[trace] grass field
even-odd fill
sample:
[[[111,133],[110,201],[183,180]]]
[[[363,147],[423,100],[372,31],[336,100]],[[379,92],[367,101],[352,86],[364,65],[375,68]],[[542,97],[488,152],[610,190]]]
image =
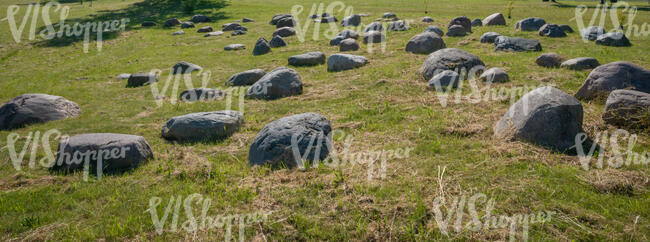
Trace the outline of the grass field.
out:
[[[423,1],[398,0],[342,1],[357,13],[367,13],[362,22],[366,25],[390,10],[404,20],[413,19],[410,31],[387,33],[387,48],[369,53],[365,45],[351,54],[365,55],[371,62],[362,68],[336,73],[327,72],[326,66],[296,67],[304,84],[304,94],[272,101],[248,100],[244,102],[245,125],[227,140],[184,145],[166,141],[160,135],[161,126],[171,117],[189,113],[226,109],[226,101],[172,104],[167,98],[159,107],[149,87],[125,88],[126,81],[115,78],[120,73],[148,72],[153,69],[167,70],[180,60],[195,63],[212,72],[208,87],[227,88],[224,83],[231,74],[254,68],[270,69],[287,65],[288,56],[319,50],[329,55],[339,52],[322,33],[313,35],[314,28],[308,29],[304,43],[293,37],[286,38],[290,46],[257,57],[250,54],[258,37],[270,39],[275,27],[267,23],[275,13],[289,13],[294,5],[305,6],[299,17],[302,26],[316,1],[278,0],[233,0],[223,9],[197,11],[215,18],[216,22],[196,24],[220,29],[220,25],[246,17],[257,21],[243,24],[249,29],[247,35],[208,37],[189,28],[184,35],[171,36],[176,29],[139,27],[143,20],[162,22],[171,16],[187,21],[194,14],[137,5],[131,0],[101,0],[90,3],[63,3],[71,8],[68,23],[129,18],[127,30],[106,35],[100,51],[93,41],[85,54],[82,40],[45,41],[28,39],[29,22],[19,43],[14,40],[7,20],[0,22],[0,103],[24,93],[43,93],[62,96],[79,104],[83,111],[79,117],[0,132],[0,147],[6,146],[9,133],[20,134],[19,149],[31,132],[55,129],[69,135],[100,132],[135,134],[146,138],[156,157],[130,173],[84,180],[82,174],[54,174],[39,166],[28,168],[29,150],[20,172],[14,168],[7,148],[0,149],[0,240],[224,240],[228,229],[204,229],[193,233],[180,229],[173,232],[168,223],[161,234],[157,233],[149,209],[153,196],[163,199],[156,213],[161,216],[170,198],[197,193],[212,200],[209,216],[270,212],[265,222],[245,224],[245,240],[302,241],[509,240],[509,228],[452,231],[443,235],[433,207],[437,197],[446,197],[449,204],[454,196],[481,194],[494,200],[493,215],[536,214],[541,211],[554,211],[549,221],[530,225],[528,236],[530,241],[650,241],[650,168],[646,165],[582,170],[578,157],[557,153],[527,143],[502,141],[494,137],[493,127],[511,105],[511,101],[488,100],[474,103],[464,99],[441,106],[438,93],[429,90],[417,71],[427,56],[404,52],[407,40],[427,27],[419,18],[430,15],[444,31],[451,19],[458,16],[481,19],[497,11],[507,15],[508,0],[449,0],[429,1],[426,15]],[[628,36],[634,46],[619,48],[584,43],[577,33],[554,39],[538,36],[536,32],[515,32],[514,22],[527,17],[540,17],[551,23],[568,24],[575,30],[579,29],[574,16],[576,5],[597,3],[564,1],[560,4],[515,0],[507,26],[476,27],[467,37],[443,37],[447,47],[460,48],[480,57],[487,67],[504,67],[512,81],[491,88],[553,85],[573,96],[590,72],[543,68],[534,63],[540,53],[555,52],[569,58],[596,57],[601,64],[625,60],[650,70],[650,36]],[[248,166],[248,151],[254,137],[266,124],[283,116],[314,111],[328,118],[334,127],[354,137],[349,148],[352,152],[412,148],[409,157],[389,160],[384,178],[367,179],[368,167],[358,164],[335,168],[271,169]],[[493,45],[478,42],[480,35],[491,30],[509,36],[540,39],[544,52],[518,53],[494,52]],[[603,102],[583,100],[585,132],[591,136],[604,131],[613,132],[616,128],[603,123]],[[0,0],[0,20],[8,15],[3,10],[14,4],[21,7],[16,21],[20,23],[30,0]],[[640,26],[650,21],[647,1],[629,3],[640,8],[634,22]],[[636,130],[639,139],[634,151],[650,151],[649,131]],[[248,50],[226,53],[222,47],[234,43],[246,44]],[[238,224],[232,225],[232,239],[239,239]],[[43,146],[35,152],[37,160],[46,155]],[[587,24],[595,8],[590,8],[583,18]],[[485,203],[477,207],[480,216],[485,215]],[[200,78],[192,78],[194,86],[202,84]],[[341,147],[345,141],[336,139],[335,146]],[[518,240],[523,238],[520,226],[516,235]],[[333,14],[342,20],[343,10]],[[40,16],[36,29],[44,25]],[[201,205],[193,205],[195,216]],[[609,15],[605,25],[612,29]],[[321,24],[323,34],[327,25]]]

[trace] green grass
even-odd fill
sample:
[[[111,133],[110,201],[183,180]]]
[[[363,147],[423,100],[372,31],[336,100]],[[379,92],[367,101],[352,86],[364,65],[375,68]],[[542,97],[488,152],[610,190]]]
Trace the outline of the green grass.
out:
[[[71,9],[69,18],[78,21],[130,17],[130,27],[118,34],[108,35],[100,52],[92,41],[88,53],[83,53],[82,42],[69,40],[54,42],[29,41],[25,32],[21,43],[14,42],[6,21],[0,21],[0,102],[25,93],[45,93],[62,96],[79,104],[84,113],[76,118],[35,125],[12,131],[26,137],[30,132],[57,129],[68,135],[95,132],[136,134],[145,137],[154,151],[155,159],[129,173],[84,181],[81,174],[63,175],[49,173],[45,167],[14,169],[6,149],[0,150],[0,239],[51,240],[223,240],[225,229],[200,231],[196,234],[166,231],[157,235],[148,209],[151,197],[162,197],[159,215],[171,196],[184,196],[196,193],[212,199],[209,216],[272,211],[266,223],[245,226],[246,240],[492,240],[508,240],[506,229],[441,234],[432,211],[434,198],[443,194],[447,197],[482,193],[496,200],[494,214],[511,215],[547,210],[557,212],[550,222],[530,226],[530,241],[584,240],[648,241],[650,225],[649,167],[641,165],[604,170],[583,171],[576,157],[559,154],[525,143],[505,142],[494,138],[492,128],[509,107],[509,101],[467,102],[440,104],[436,93],[429,90],[416,72],[426,57],[404,52],[407,40],[428,26],[418,21],[425,15],[422,1],[343,1],[357,13],[369,13],[362,23],[369,23],[389,10],[402,19],[415,19],[408,32],[389,32],[386,51],[367,52],[365,46],[352,54],[366,55],[371,63],[359,69],[329,74],[324,66],[296,68],[304,83],[304,94],[272,101],[246,100],[244,128],[225,141],[177,145],[160,138],[160,128],[171,117],[188,113],[225,109],[225,102],[165,104],[158,108],[149,87],[125,88],[125,81],[114,79],[118,74],[168,69],[180,60],[196,63],[212,73],[208,86],[222,88],[229,75],[253,68],[271,69],[287,65],[287,57],[310,51],[322,51],[329,55],[338,52],[321,33],[315,41],[310,28],[303,43],[290,36],[289,45],[262,56],[251,56],[252,47],[259,36],[269,39],[275,28],[267,23],[275,13],[289,13],[293,5],[303,4],[302,25],[314,1],[280,0],[232,0],[226,8],[199,12],[218,18],[217,22],[196,24],[217,29],[223,24],[248,16],[257,22],[243,24],[250,30],[247,35],[205,38],[191,29],[181,36],[170,36],[176,29],[138,27],[142,20],[163,21],[170,16],[187,20],[192,15],[170,10],[159,12],[133,7],[134,0],[100,0],[90,4],[66,3]],[[554,85],[570,94],[575,94],[590,72],[540,68],[534,62],[539,53],[494,53],[492,45],[478,43],[479,36],[492,30],[505,35],[540,39],[545,52],[555,52],[568,58],[588,56],[597,58],[602,63],[625,60],[650,69],[650,40],[648,36],[630,36],[633,48],[613,48],[582,42],[577,33],[558,39],[540,37],[534,32],[515,32],[514,23],[522,18],[536,16],[550,22],[578,28],[573,17],[576,4],[595,6],[595,2],[563,2],[560,6],[536,1],[515,1],[507,27],[476,27],[473,34],[460,38],[443,37],[447,47],[461,48],[480,57],[488,67],[504,67],[513,81],[493,87]],[[413,147],[410,158],[389,160],[386,180],[366,180],[367,169],[360,165],[305,170],[270,169],[247,166],[249,144],[264,125],[285,115],[316,111],[329,119],[334,127],[354,136],[353,152]],[[509,1],[445,0],[429,2],[429,14],[443,30],[453,17],[483,18],[497,11],[505,14]],[[584,128],[589,134],[614,129],[601,120],[603,103],[582,101],[585,112]],[[650,23],[647,2],[631,2],[646,9],[638,11],[635,24]],[[635,150],[650,150],[647,131],[635,131],[641,138]],[[224,45],[242,42],[249,49],[237,52],[223,52]],[[616,189],[600,189],[604,183],[631,188],[632,193],[621,193]],[[29,0],[0,1],[0,10],[12,4],[29,4]],[[438,168],[447,167],[443,180],[438,179]],[[193,86],[201,85],[199,78],[193,78]],[[42,148],[36,153],[39,158],[46,155]],[[7,137],[10,131],[0,131],[0,137]],[[340,21],[344,12],[334,12]],[[234,224],[233,237],[238,233]]]

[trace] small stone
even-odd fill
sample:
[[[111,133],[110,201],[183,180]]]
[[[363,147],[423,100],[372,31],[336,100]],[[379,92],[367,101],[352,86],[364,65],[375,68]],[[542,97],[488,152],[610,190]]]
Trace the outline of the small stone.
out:
[[[589,57],[579,57],[581,58],[577,58],[571,59],[566,61],[561,64],[561,67],[566,68],[573,70],[583,70],[592,69],[597,67],[600,65],[597,59]]]
[[[494,67],[496,68],[491,68],[481,74],[479,78],[483,81],[492,83],[499,82],[497,83],[508,82],[509,80],[509,75],[502,68],[498,68]]]
[[[224,47],[225,52],[226,51],[228,51],[241,50],[246,49],[245,45],[241,44],[230,44]]]
[[[537,57],[536,62],[539,66],[541,66],[549,68],[555,68],[560,67],[561,64],[563,60],[563,57],[558,54],[554,53],[546,53]]]

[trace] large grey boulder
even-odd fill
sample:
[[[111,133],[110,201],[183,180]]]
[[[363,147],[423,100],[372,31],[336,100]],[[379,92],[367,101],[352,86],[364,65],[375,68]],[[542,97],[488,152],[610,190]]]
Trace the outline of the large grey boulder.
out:
[[[175,140],[185,142],[207,141],[227,138],[240,129],[244,122],[243,114],[237,111],[227,110],[223,111],[202,112],[183,115],[174,117],[168,120],[162,128],[162,137],[169,140]]]
[[[579,101],[573,97],[556,88],[547,86],[538,88],[526,94],[511,107],[496,125],[494,132],[497,137],[527,142],[539,145],[562,152],[570,152],[576,145],[575,139],[578,134],[582,132],[583,114],[583,108]]]
[[[591,69],[595,68],[600,65],[600,64],[597,59],[589,57],[581,57],[572,59],[566,61],[561,64],[561,67],[566,68],[573,70],[584,70]]]
[[[296,31],[294,28],[290,27],[281,27],[283,28],[279,28],[275,31],[274,32],[272,36],[276,36],[287,37],[291,36],[296,35]]]
[[[180,61],[172,67],[172,74],[187,74],[195,71],[199,71],[203,68],[195,64],[183,61]]]
[[[460,76],[457,72],[450,70],[444,70],[431,78],[428,82],[428,89],[433,90],[439,91],[446,90],[453,88],[457,88],[460,82]]]
[[[53,171],[57,171],[70,172],[83,170],[85,166],[89,168],[89,173],[98,177],[104,174],[113,174],[125,172],[136,168],[141,164],[154,157],[151,149],[148,143],[143,137],[134,135],[109,133],[90,133],[86,134],[75,135],[63,140],[59,143],[56,162],[49,168]]]
[[[517,52],[526,51],[541,51],[542,49],[541,43],[537,40],[533,39],[518,38],[505,36],[500,36],[495,39],[494,45],[495,43],[495,51],[513,51]]]
[[[610,32],[612,33],[608,33],[598,36],[595,42],[596,44],[601,45],[618,47],[631,46],[631,44],[628,38],[623,33],[619,32]]]
[[[501,34],[494,32],[485,32],[480,38],[480,42],[483,43],[494,43],[497,37],[501,36]]]
[[[388,26],[388,31],[406,31],[410,29],[408,23],[403,20],[399,20],[399,21],[390,22]]]
[[[447,32],[447,36],[454,37],[461,37],[466,35],[466,30],[463,26],[459,25],[454,25],[449,27]]]
[[[183,22],[182,24],[181,22],[181,27],[182,29],[189,28],[194,28],[195,26],[193,22]]]
[[[449,28],[453,27],[454,25],[458,25],[462,26],[465,30],[465,32],[470,33],[472,32],[472,22],[468,17],[464,16],[460,16],[453,19],[452,20],[449,24]]]
[[[255,46],[253,50],[253,55],[257,56],[258,55],[262,55],[270,52],[271,51],[271,47],[267,41],[267,40],[263,38],[259,38],[255,45]]]
[[[364,44],[373,43],[380,43],[386,41],[386,37],[382,32],[376,31],[369,31],[364,34],[363,40]]]
[[[495,13],[487,17],[483,20],[483,24],[484,26],[501,25],[506,25],[506,21],[502,13]]]
[[[566,33],[561,29],[559,25],[555,24],[546,24],[539,28],[538,34],[541,36],[550,37],[566,37]]]
[[[341,22],[341,26],[347,27],[354,26],[359,26],[361,23],[361,16],[356,14],[354,14],[344,18]]]
[[[606,123],[620,127],[632,128],[635,129],[647,129],[650,125],[650,93],[641,92],[632,90],[613,90],[607,99],[605,110],[602,117]]]
[[[526,18],[521,20],[516,23],[515,28],[516,30],[525,31],[538,31],[542,26],[546,24],[546,21],[543,19],[535,17],[530,17],[532,18]]]
[[[360,47],[356,40],[352,38],[348,38],[340,42],[339,47],[341,52],[350,51],[354,51],[359,50]]]
[[[269,43],[269,45],[273,48],[275,48],[287,46],[287,44],[286,42],[281,36],[277,35],[275,36],[273,36],[273,37]]]
[[[599,36],[605,34],[605,29],[599,26],[591,26],[581,30],[580,33],[581,37],[585,40],[593,41],[597,39]]]
[[[419,72],[422,76],[424,80],[429,80],[436,74],[446,70],[451,70],[460,74],[477,72],[483,69],[485,65],[478,57],[460,49],[454,48],[444,48],[446,49],[441,49],[432,53],[428,56],[419,70]]]
[[[303,87],[301,79],[298,73],[292,69],[284,67],[278,67],[269,72],[252,85],[246,93],[245,97],[255,99],[260,99],[271,100],[289,96],[292,96],[302,94]]]
[[[312,66],[316,65],[325,64],[326,57],[324,53],[322,52],[309,52],[304,54],[296,55],[289,57],[288,62],[289,65],[294,66]]]
[[[204,88],[195,88],[191,89],[188,89],[181,92],[179,96],[179,100],[187,102],[206,101],[210,101],[219,100],[224,98],[226,94],[222,91],[218,89]]]
[[[272,19],[269,23],[269,24],[274,25],[276,25],[279,20],[285,18],[292,18],[292,15],[288,14],[277,14],[273,16]]]
[[[363,32],[365,33],[371,31],[383,31],[383,25],[379,22],[372,22],[372,23],[368,25],[365,27]]]
[[[302,164],[303,160],[310,161],[321,161],[328,157],[331,141],[331,124],[326,118],[316,113],[303,113],[278,119],[266,125],[257,135],[254,139],[249,151],[249,164],[274,167],[285,167],[292,168]]]
[[[251,85],[253,84],[263,77],[266,73],[264,70],[260,69],[251,69],[253,70],[248,70],[243,72],[237,73],[233,75],[226,81],[226,85],[239,86],[247,85]]]
[[[367,64],[368,62],[367,58],[361,56],[345,54],[334,54],[328,57],[327,63],[328,67],[328,71],[333,72],[347,70],[361,67]]]
[[[428,26],[423,32],[432,32],[437,34],[441,37],[445,35],[444,34],[443,30],[436,26],[432,25]]]
[[[492,83],[499,82],[497,83],[508,82],[509,80],[509,75],[501,68],[494,67],[487,70],[481,74],[479,78],[483,81]]]
[[[294,27],[295,25],[295,21],[293,17],[286,17],[278,20],[276,24],[276,28],[289,27]]]
[[[81,109],[77,104],[62,97],[44,94],[24,94],[11,99],[0,107],[0,130],[8,130],[20,128],[33,123],[41,123],[75,117],[81,114]]]
[[[472,22],[471,26],[474,27],[478,27],[482,26],[482,22],[481,19],[477,19],[479,18],[475,19]]]
[[[127,88],[138,87],[157,82],[157,77],[155,74],[151,73],[135,73],[130,76],[127,81],[127,85],[126,86]]]
[[[223,25],[222,26],[222,31],[234,31],[234,30],[243,28],[243,26],[241,24],[237,23],[228,23]]]
[[[359,34],[353,30],[349,29],[345,29],[338,33],[337,36],[341,36],[344,39],[350,38],[357,39],[359,38]]]
[[[419,54],[429,54],[434,52],[440,49],[446,48],[446,44],[440,36],[432,32],[425,32],[420,34],[416,35],[409,40],[406,46],[405,51]]]
[[[230,44],[224,47],[225,52],[226,51],[230,51],[241,50],[246,49],[245,45],[241,44]]]
[[[556,53],[545,53],[537,57],[536,62],[539,66],[541,66],[549,68],[555,68],[560,67],[561,64],[563,60],[563,57]]]
[[[582,87],[576,92],[576,97],[582,99],[590,99],[607,96],[610,92],[619,89],[630,89],[643,92],[650,93],[650,71],[631,63],[620,61],[599,66],[592,70]]]
[[[178,25],[182,24],[181,23],[181,21],[176,18],[173,18],[166,20],[163,25],[165,27],[172,27]]]
[[[190,20],[191,22],[196,23],[206,22],[210,22],[211,20],[210,18],[204,15],[194,15]]]

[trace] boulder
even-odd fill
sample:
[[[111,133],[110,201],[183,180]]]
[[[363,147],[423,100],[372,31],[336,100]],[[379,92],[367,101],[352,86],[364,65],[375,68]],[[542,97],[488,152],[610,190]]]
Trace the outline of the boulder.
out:
[[[538,31],[542,26],[546,24],[546,21],[543,19],[535,17],[530,17],[532,18],[526,18],[517,22],[515,26],[516,31],[517,30],[524,31]]]
[[[566,33],[561,29],[559,25],[555,24],[546,24],[539,28],[538,34],[541,36],[550,37],[566,37]]]
[[[232,36],[243,35],[247,33],[246,31],[240,30],[236,30],[232,32],[231,35]]]
[[[479,20],[478,18],[474,20],[473,20],[471,24],[472,27],[478,27],[482,26],[482,22],[480,18]]]
[[[331,141],[331,124],[326,118],[316,113],[303,113],[278,119],[266,125],[257,135],[254,139],[249,151],[249,164],[274,167],[283,167],[292,168],[300,165],[307,166],[303,161],[321,161],[328,157]]]
[[[366,33],[365,32],[363,39],[364,44],[373,43],[380,43],[386,41],[386,36],[382,33],[378,31],[370,31]]]
[[[157,77],[155,74],[151,73],[135,73],[130,76],[127,81],[127,85],[126,86],[127,88],[138,87],[157,82]]]
[[[363,32],[366,33],[372,31],[379,31],[379,32],[383,31],[383,25],[379,22],[372,22],[372,23],[368,25],[365,27]]]
[[[284,67],[279,67],[274,69],[262,77],[249,88],[245,95],[247,98],[271,100],[289,96],[292,96],[302,94],[303,87],[301,79],[297,72],[292,69]]]
[[[605,29],[599,26],[591,26],[581,30],[580,33],[581,37],[585,40],[594,41],[598,38],[598,36],[605,34]]]
[[[483,20],[483,25],[485,26],[502,25],[506,25],[506,21],[504,16],[500,13],[495,13],[487,17]]]
[[[0,107],[0,130],[10,130],[24,127],[29,124],[37,123],[41,123],[75,117],[81,114],[81,109],[77,104],[62,97],[44,94],[24,94],[11,99]]]
[[[190,20],[191,22],[196,23],[206,22],[210,22],[211,20],[210,18],[204,15],[194,15]]]
[[[278,35],[277,35],[273,37],[269,43],[269,45],[273,48],[275,48],[287,46],[287,44],[285,40],[281,37]]]
[[[420,68],[419,72],[422,76],[424,80],[429,80],[436,74],[446,70],[451,70],[460,74],[477,72],[484,69],[484,64],[478,57],[460,49],[454,48],[446,48],[434,52],[429,55]]]
[[[174,35],[181,35],[186,33],[182,30],[178,30],[180,31],[177,31],[171,34]]]
[[[261,55],[268,53],[271,51],[271,47],[267,41],[267,40],[263,38],[259,38],[255,45],[254,49],[253,50],[253,54],[254,56]]]
[[[336,46],[340,44],[340,42],[344,40],[345,38],[342,36],[338,36],[334,37],[331,41],[330,39],[330,46]]]
[[[269,24],[274,25],[276,25],[279,20],[285,18],[292,18],[292,15],[288,14],[277,14],[273,16],[272,19],[269,23]]]
[[[566,33],[572,33],[575,31],[568,25],[559,25],[560,29],[561,29]]]
[[[178,25],[182,24],[181,23],[181,21],[176,18],[173,18],[166,20],[163,25],[165,27],[172,27]]]
[[[249,22],[255,22],[255,20],[254,19],[246,18],[244,17],[242,20],[242,22],[246,23]]]
[[[388,27],[388,31],[406,31],[410,29],[408,23],[403,20],[398,20],[400,21],[396,21],[389,23]]]
[[[629,62],[619,61],[596,67],[588,76],[583,85],[577,92],[575,96],[581,99],[591,99],[601,97],[605,97],[612,91],[619,89],[630,89],[643,92],[650,93],[650,71]]]
[[[382,17],[382,18],[387,19],[395,18],[397,17],[395,13],[389,12],[387,12],[383,14]]]
[[[274,32],[272,36],[276,36],[287,37],[291,36],[296,35],[296,31],[294,28],[290,27],[281,27],[283,28],[279,28],[275,31]]]
[[[80,171],[87,167],[90,174],[100,177],[104,174],[116,174],[125,172],[136,168],[150,159],[153,159],[153,153],[147,141],[141,136],[124,134],[106,133],[90,133],[86,134],[75,135],[63,140],[59,143],[56,162],[49,168],[53,171],[60,171],[67,172]]]
[[[329,17],[325,17],[321,18],[320,22],[323,23],[333,23],[338,22],[338,19],[336,17],[332,16],[327,16]]]
[[[584,70],[591,69],[595,68],[600,65],[597,59],[589,57],[579,57],[581,58],[577,58],[571,59],[566,61],[561,64],[561,67],[566,68],[573,70]]]
[[[472,32],[472,22],[469,18],[465,16],[460,16],[462,17],[457,17],[452,20],[449,24],[448,32],[450,31],[449,29],[455,25],[459,25],[463,27],[465,30],[465,32],[470,33]]]
[[[631,44],[628,38],[623,33],[619,32],[610,32],[612,33],[608,33],[598,36],[595,42],[596,44],[600,45],[611,46],[620,47],[627,46],[631,46]]]
[[[224,98],[226,94],[222,91],[218,89],[204,88],[195,88],[191,89],[188,89],[181,92],[179,96],[179,100],[186,102],[206,101],[210,101],[219,100]]]
[[[183,22],[182,24],[181,22],[181,27],[182,29],[189,28],[193,28],[195,27],[194,23],[190,22]]]
[[[209,26],[205,26],[207,27],[202,27],[197,30],[198,33],[204,33],[213,32],[213,28]]]
[[[225,33],[222,31],[213,31],[215,32],[210,32],[204,35],[204,37],[210,37],[223,35]]]
[[[244,27],[241,24],[237,23],[229,23],[222,25],[222,31],[233,31],[242,27]]]
[[[367,64],[368,62],[367,58],[361,56],[345,54],[333,54],[327,59],[328,71],[335,72],[352,69],[361,67]]]
[[[185,142],[210,141],[227,138],[240,129],[244,122],[243,114],[237,111],[227,110],[222,111],[202,112],[183,115],[174,117],[168,120],[162,128],[162,137],[168,140],[175,140]]]
[[[354,51],[359,50],[360,47],[356,40],[352,38],[348,38],[340,42],[339,47],[341,52],[350,51]]]
[[[433,76],[428,82],[428,89],[433,90],[439,91],[446,90],[453,88],[457,88],[461,80],[459,79],[460,75],[456,72],[451,70],[445,70]]]
[[[560,67],[561,64],[564,58],[558,54],[556,53],[545,53],[537,57],[536,62],[537,65],[549,68],[555,68]]]
[[[482,73],[479,78],[480,79],[485,82],[496,83],[508,82],[509,80],[509,75],[501,68],[500,68],[494,67],[496,68],[491,68]]]
[[[225,52],[226,51],[228,51],[241,50],[246,49],[245,45],[241,44],[230,44],[224,47]]]
[[[495,43],[495,51],[514,51],[518,52],[523,51],[541,51],[542,47],[539,41],[534,39],[516,38],[514,37],[500,36],[495,39],[494,45]]]
[[[355,26],[359,26],[361,23],[361,16],[356,14],[354,14],[344,18],[341,22],[341,26],[348,27]]]
[[[157,23],[152,21],[145,21],[141,23],[141,26],[144,27],[148,27],[157,26]]]
[[[432,32],[425,32],[420,34],[416,35],[409,40],[406,46],[405,51],[414,53],[419,54],[429,54],[434,52],[440,49],[446,48],[446,45],[442,38],[436,34]]]
[[[602,117],[605,122],[612,125],[620,127],[636,129],[647,129],[650,125],[650,93],[641,92],[632,90],[624,90],[621,89],[612,91],[607,99],[605,110]]]
[[[441,37],[444,36],[444,32],[439,27],[432,25],[428,26],[423,32],[431,32],[435,33]]]
[[[238,86],[251,85],[252,85],[264,76],[266,73],[264,70],[260,69],[251,69],[253,70],[248,70],[243,72],[237,73],[233,75],[226,81],[226,85]]]
[[[172,74],[188,74],[195,71],[199,71],[203,68],[195,64],[183,61],[182,61],[180,62],[179,62],[172,67]]]
[[[295,21],[293,17],[284,17],[286,18],[282,18],[277,21],[276,28],[289,27],[294,27],[295,25]]]
[[[296,55],[289,57],[288,62],[289,65],[294,66],[311,66],[325,64],[326,57],[324,53],[322,52],[309,52],[304,54]]]
[[[583,108],[579,101],[573,97],[556,88],[547,86],[538,88],[526,94],[512,106],[509,109],[496,126],[494,132],[497,137],[527,142],[543,146],[557,151],[570,153],[574,152],[576,142],[575,141],[576,136],[582,132],[583,114]]]
[[[466,35],[466,30],[463,26],[459,25],[453,25],[448,28],[447,36],[454,37],[461,37]]]
[[[483,43],[494,43],[497,37],[502,36],[498,33],[494,32],[485,32],[480,38],[480,42]]]
[[[357,39],[359,38],[359,34],[353,30],[349,29],[345,29],[337,34],[337,36],[340,36],[344,38],[345,39],[350,38]]]
[[[426,16],[427,17],[424,17],[420,20],[425,23],[430,23],[434,22],[434,19],[430,17]]]

